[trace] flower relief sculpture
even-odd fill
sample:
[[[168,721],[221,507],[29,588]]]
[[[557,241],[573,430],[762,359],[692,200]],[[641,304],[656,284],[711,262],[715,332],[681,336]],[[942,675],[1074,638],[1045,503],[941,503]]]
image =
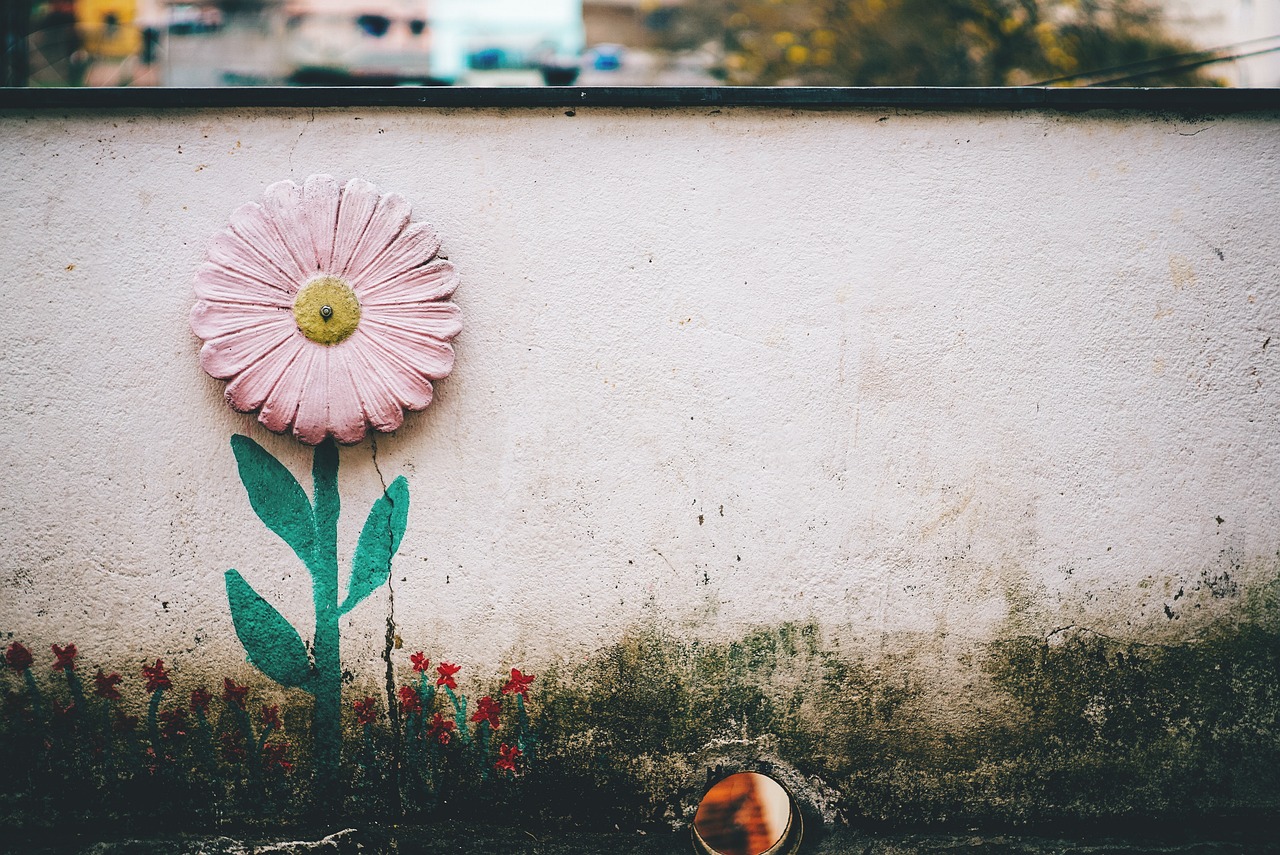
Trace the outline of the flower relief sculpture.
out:
[[[272,432],[289,433],[314,449],[312,498],[281,462],[247,436],[235,435],[230,441],[250,503],[262,522],[288,544],[311,573],[316,627],[310,654],[296,629],[234,569],[226,571],[226,588],[235,629],[251,663],[281,685],[303,689],[315,697],[313,730],[318,790],[332,790],[340,744],[341,679],[338,620],[385,583],[407,523],[408,483],[399,476],[373,504],[354,551],[346,595],[339,601],[337,539],[339,508],[337,446],[361,442],[369,430],[393,431],[402,425],[405,412],[423,410],[432,401],[433,383],[449,375],[455,358],[450,342],[461,329],[459,310],[448,300],[458,284],[454,265],[438,257],[439,239],[429,224],[411,221],[409,203],[397,194],[381,194],[369,183],[356,178],[342,185],[328,175],[315,175],[299,186],[288,180],[267,187],[262,203],[250,202],[232,213],[228,227],[214,237],[196,279],[191,328],[203,341],[200,364],[213,377],[228,381],[224,397],[237,412],[258,412],[258,420]]]

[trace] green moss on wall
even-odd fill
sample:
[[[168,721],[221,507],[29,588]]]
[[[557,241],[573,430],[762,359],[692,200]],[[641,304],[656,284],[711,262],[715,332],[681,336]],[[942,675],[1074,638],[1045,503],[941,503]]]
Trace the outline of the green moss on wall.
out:
[[[1014,636],[942,656],[928,640],[900,640],[898,656],[864,654],[833,642],[815,624],[783,624],[720,642],[695,641],[645,626],[585,658],[542,669],[527,701],[533,729],[517,777],[493,768],[498,743],[515,740],[515,710],[509,707],[484,756],[460,739],[408,755],[411,733],[393,740],[382,717],[365,729],[344,699],[343,810],[365,818],[499,815],[513,821],[606,828],[684,822],[711,775],[749,766],[770,768],[792,787],[809,812],[862,827],[1026,827],[1135,826],[1173,819],[1180,829],[1225,816],[1249,823],[1280,817],[1280,625],[1274,584],[1244,595],[1237,615],[1182,643],[1157,645],[1118,640],[1076,626],[1042,636]],[[310,801],[309,700],[284,703],[278,740],[288,744],[287,763],[256,769],[233,755],[237,712],[227,703],[206,731],[188,716],[185,737],[159,737],[167,755],[157,764],[141,723],[103,742],[93,729],[117,713],[91,697],[85,714],[52,711],[66,689],[41,676],[44,710],[32,710],[17,679],[9,679],[9,711],[0,730],[5,774],[0,795],[7,823],[86,821],[138,811],[143,824],[168,816],[179,827],[231,814],[262,819],[305,817]],[[483,690],[498,697],[499,680]],[[185,704],[181,686],[171,703]]]

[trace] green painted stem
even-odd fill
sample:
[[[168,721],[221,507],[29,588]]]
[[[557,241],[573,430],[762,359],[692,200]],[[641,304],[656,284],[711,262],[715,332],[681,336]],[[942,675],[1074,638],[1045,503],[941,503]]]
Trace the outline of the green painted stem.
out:
[[[160,743],[158,724],[157,718],[163,692],[163,687],[153,691],[149,704],[147,720],[150,739],[157,762],[162,758],[162,747]]]
[[[87,710],[87,705],[78,676],[73,668],[67,668],[65,671],[70,693],[74,704],[74,710],[73,715],[76,721],[86,720]]]
[[[103,699],[102,706],[103,762],[104,774],[108,782],[112,781],[115,776],[112,740],[111,713],[111,700]]]
[[[471,738],[467,726],[467,702],[465,696],[459,696],[446,684],[445,689],[455,710],[455,726],[463,745],[470,744]]]
[[[516,697],[518,712],[518,729],[517,746],[524,756],[527,764],[532,762],[535,750],[536,740],[530,729],[528,715],[525,707],[523,695],[517,693]]]
[[[213,734],[204,710],[197,707],[195,710],[202,739],[201,763],[204,771],[210,778],[215,774],[217,762],[213,739]]]
[[[312,690],[315,700],[313,727],[317,790],[323,800],[330,795],[336,782],[340,748],[341,680],[338,592],[337,527],[340,510],[338,487],[338,451],[333,439],[327,439],[315,448],[313,464],[315,543],[308,566],[312,576],[315,617],[315,632],[313,651],[316,669]]]
[[[37,719],[43,718],[45,714],[43,700],[37,684],[30,668],[23,669],[23,674],[31,700],[34,713]]]
[[[250,773],[250,782],[253,789],[256,793],[261,784],[261,755],[260,750],[255,750],[256,740],[251,719],[248,712],[237,705],[232,705],[233,712],[239,722],[244,740],[247,761]]]

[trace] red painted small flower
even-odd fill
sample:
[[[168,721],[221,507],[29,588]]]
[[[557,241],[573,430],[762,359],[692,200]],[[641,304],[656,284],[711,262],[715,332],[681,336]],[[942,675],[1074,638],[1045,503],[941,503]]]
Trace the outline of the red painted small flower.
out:
[[[398,693],[402,710],[406,713],[418,713],[422,711],[420,699],[417,690],[409,686],[404,686],[399,689]]]
[[[119,673],[105,674],[100,667],[93,679],[95,684],[94,694],[98,696],[110,700],[119,700],[123,697],[117,687],[123,679]]]
[[[428,731],[428,738],[434,738],[442,745],[448,744],[452,736],[452,732],[456,729],[456,725],[453,720],[444,718],[440,713],[436,713],[433,718]]]
[[[500,745],[499,754],[499,758],[495,763],[495,768],[500,771],[516,773],[516,762],[521,758],[522,753],[518,747],[511,746],[504,743]]]
[[[425,673],[428,669],[430,665],[430,660],[426,658],[423,652],[419,652],[412,654],[410,658],[413,670],[418,673]]]
[[[243,761],[247,755],[244,742],[244,737],[231,731],[226,731],[221,734],[220,740],[222,744],[222,754],[225,760],[230,763],[237,763]]]
[[[262,705],[261,712],[262,723],[265,728],[272,729],[281,729],[282,723],[279,713],[279,707],[275,705],[270,706]]]
[[[146,680],[146,692],[155,692],[171,687],[172,683],[161,659],[157,659],[154,666],[142,665],[142,674]]]
[[[489,696],[484,696],[479,700],[478,709],[469,719],[473,722],[487,722],[491,728],[495,730],[499,728],[499,713],[501,708],[499,703],[495,701]]]
[[[238,707],[242,710],[246,710],[246,698],[248,691],[248,686],[244,685],[239,685],[229,678],[224,678],[223,695],[224,700],[228,703]]]
[[[353,707],[355,711],[357,722],[362,725],[371,725],[375,723],[378,715],[375,698],[371,697],[367,697],[364,699],[353,702]]]
[[[20,672],[24,671],[33,664],[33,656],[29,649],[20,643],[15,641],[9,645],[6,651],[5,656],[6,663],[14,670]]]
[[[286,760],[289,743],[266,743],[263,747],[263,755],[264,765],[268,768],[277,767],[286,772],[293,770],[293,764]]]
[[[457,689],[457,684],[453,676],[460,670],[460,666],[446,662],[441,662],[437,667],[437,672],[440,675],[436,683],[437,686],[445,686],[451,689]]]
[[[502,688],[502,694],[517,694],[527,697],[528,687],[535,680],[536,676],[532,674],[526,675],[522,674],[520,670],[512,668],[510,678]]]
[[[52,701],[52,707],[56,718],[66,718],[71,716],[76,710],[76,705],[74,701],[69,702],[64,706],[56,699]]]
[[[77,654],[77,649],[75,644],[70,644],[65,647],[61,647],[54,643],[51,648],[56,658],[56,662],[52,665],[53,670],[61,671],[66,670],[75,670],[75,665],[74,661]]]
[[[212,695],[202,687],[192,690],[190,698],[190,707],[193,712],[198,712],[202,713],[206,711],[208,706],[212,699]]]
[[[159,714],[162,736],[167,739],[179,738],[186,735],[186,720],[187,712],[185,708],[179,707],[162,711]]]

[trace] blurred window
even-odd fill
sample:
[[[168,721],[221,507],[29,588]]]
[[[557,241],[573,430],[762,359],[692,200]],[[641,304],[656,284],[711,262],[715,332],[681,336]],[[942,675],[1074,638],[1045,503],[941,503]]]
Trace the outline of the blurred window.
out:
[[[366,34],[373,37],[378,38],[385,36],[389,29],[391,21],[388,17],[382,15],[368,14],[364,14],[359,16],[356,20],[357,26]]]

